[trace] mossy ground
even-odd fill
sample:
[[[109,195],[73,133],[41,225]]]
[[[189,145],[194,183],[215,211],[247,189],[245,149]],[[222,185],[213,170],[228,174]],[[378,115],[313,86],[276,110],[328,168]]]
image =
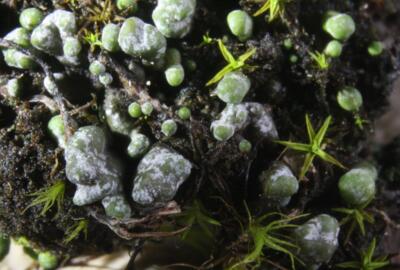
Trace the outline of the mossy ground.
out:
[[[385,111],[389,94],[396,75],[400,48],[398,39],[400,4],[395,1],[338,1],[319,0],[315,1],[295,0],[286,5],[284,18],[268,24],[262,16],[255,20],[255,33],[249,41],[242,44],[229,34],[225,19],[229,11],[240,7],[252,14],[260,5],[250,0],[231,1],[199,0],[193,29],[186,39],[169,41],[169,47],[177,47],[185,59],[195,60],[198,69],[187,74],[182,90],[168,87],[161,72],[146,69],[146,80],[152,81],[148,91],[152,97],[170,106],[172,112],[182,105],[189,106],[193,112],[190,124],[185,124],[174,138],[160,142],[180,151],[196,165],[191,177],[183,186],[176,200],[183,207],[194,198],[199,199],[223,226],[217,236],[217,245],[210,249],[216,258],[230,252],[240,257],[244,247],[229,248],[237,241],[241,231],[227,205],[236,210],[244,224],[247,218],[243,200],[247,202],[253,214],[259,214],[267,210],[259,196],[257,176],[281,155],[282,148],[270,142],[258,141],[250,155],[241,154],[238,149],[239,135],[225,143],[218,143],[213,139],[209,129],[210,123],[223,108],[222,104],[209,96],[210,91],[203,85],[225,64],[216,45],[202,45],[202,36],[208,32],[211,37],[220,38],[226,35],[225,44],[235,56],[242,55],[250,46],[258,49],[249,64],[257,68],[247,73],[253,85],[245,100],[269,104],[281,138],[306,142],[308,137],[305,131],[304,115],[308,112],[316,126],[328,115],[333,115],[334,122],[328,134],[329,152],[348,167],[364,159],[376,159],[382,172],[378,181],[379,191],[374,207],[387,213],[398,224],[400,217],[394,206],[400,203],[398,194],[399,180],[400,147],[397,140],[385,149],[371,143],[374,120]],[[58,180],[65,180],[63,155],[45,129],[51,114],[45,105],[27,102],[42,90],[40,84],[43,75],[38,72],[22,72],[27,81],[23,101],[0,100],[0,230],[14,236],[25,236],[41,248],[54,250],[63,255],[110,251],[125,245],[133,246],[136,240],[124,241],[90,214],[98,208],[79,208],[72,205],[73,185],[67,182],[67,190],[62,210],[55,219],[54,210],[43,217],[39,215],[41,208],[35,207],[24,211],[32,199],[29,194]],[[300,193],[294,197],[287,210],[311,213],[332,213],[331,209],[342,205],[337,189],[337,180],[345,171],[317,160],[308,176],[309,181],[301,183]],[[326,10],[338,10],[352,15],[357,25],[357,31],[346,44],[342,56],[332,61],[328,70],[319,70],[307,53],[322,50],[330,38],[321,30],[321,20]],[[70,102],[77,107],[90,101],[90,94],[95,94],[97,104],[73,117],[81,124],[99,123],[102,118],[99,108],[104,94],[85,73],[84,68],[68,69],[70,80],[61,86]],[[352,115],[342,110],[336,103],[336,92],[344,85],[355,85],[362,93],[364,100],[361,116],[371,122],[362,131],[355,126]],[[49,10],[54,9],[50,2],[37,0],[29,4],[24,1],[3,1],[0,5],[0,33],[2,37],[17,25],[17,14],[23,7],[33,5]],[[128,196],[132,186],[131,180],[136,164],[123,153],[128,141],[114,134],[113,150],[126,160],[125,186]],[[67,245],[63,243],[65,232],[78,218],[86,218],[90,221],[88,239],[79,238]],[[366,245],[372,236],[381,237],[386,224],[378,215],[376,223],[368,228],[368,238],[354,234],[352,246]],[[370,58],[366,49],[370,41],[392,36],[383,55]],[[140,228],[133,228],[123,224],[118,226],[131,232],[158,231],[164,220],[154,216]],[[162,137],[158,130],[162,119],[151,117],[145,132],[155,141]],[[75,8],[81,26],[85,25],[85,12],[95,1],[77,1],[79,6]],[[352,248],[341,246],[330,265],[351,259]],[[156,1],[140,1],[140,17],[150,22],[150,15]],[[300,167],[304,157],[288,151],[283,158],[295,169]],[[0,63],[1,78],[11,78],[21,73]],[[269,259],[287,266],[287,258],[271,252]],[[282,43],[289,37],[295,45],[291,50],[284,49]],[[123,66],[127,56],[117,53],[113,58]],[[254,142],[254,132],[248,131],[240,135]],[[150,212],[135,207],[136,216],[145,216]],[[300,60],[293,65],[289,60],[290,54],[296,54]],[[63,68],[51,59],[47,59],[56,71]],[[127,93],[126,106],[135,98]],[[173,218],[165,218],[171,226],[175,223]],[[119,88],[121,82],[116,79],[115,86]]]

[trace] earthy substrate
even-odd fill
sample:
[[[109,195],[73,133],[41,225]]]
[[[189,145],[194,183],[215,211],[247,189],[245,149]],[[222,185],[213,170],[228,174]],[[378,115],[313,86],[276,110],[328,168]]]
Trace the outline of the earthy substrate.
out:
[[[328,151],[349,168],[362,159],[376,160],[381,172],[377,185],[379,191],[373,207],[387,213],[394,222],[400,223],[399,204],[400,147],[397,141],[384,148],[371,143],[372,124],[361,131],[354,124],[352,116],[337,105],[336,92],[344,85],[354,85],[362,92],[364,100],[362,116],[372,123],[384,112],[397,70],[399,46],[399,28],[391,33],[392,26],[399,24],[400,4],[389,1],[293,1],[286,6],[285,19],[268,24],[262,17],[255,19],[255,33],[249,41],[241,43],[229,34],[225,19],[229,11],[240,7],[252,13],[260,6],[249,1],[229,1],[199,0],[192,32],[183,40],[169,41],[169,47],[177,47],[186,59],[193,59],[197,64],[197,71],[187,72],[184,84],[176,90],[168,86],[161,72],[146,69],[146,80],[151,80],[150,95],[171,106],[171,113],[181,105],[191,106],[192,114],[191,122],[180,126],[178,134],[170,139],[163,139],[159,131],[160,119],[155,115],[149,119],[147,133],[153,140],[177,150],[196,165],[191,176],[181,188],[176,200],[181,208],[194,199],[200,200],[209,212],[223,225],[215,237],[217,241],[207,249],[216,259],[230,252],[233,258],[246,252],[246,247],[234,246],[242,232],[227,205],[239,212],[242,223],[246,225],[247,217],[243,202],[247,202],[254,216],[265,211],[264,203],[259,197],[258,175],[280,156],[283,148],[269,141],[256,141],[250,129],[226,142],[216,142],[209,130],[210,123],[223,108],[223,104],[209,96],[209,90],[203,85],[225,64],[216,45],[201,45],[203,35],[207,32],[213,37],[228,36],[225,43],[233,55],[241,55],[250,47],[255,47],[258,51],[248,64],[258,67],[247,74],[253,83],[246,100],[269,104],[281,139],[307,140],[303,116],[308,112],[316,126],[328,115],[333,115],[334,122],[329,131]],[[132,240],[124,240],[99,221],[104,219],[103,209],[97,206],[77,207],[71,203],[74,187],[65,178],[63,154],[47,131],[47,123],[52,113],[42,104],[29,102],[33,95],[43,92],[41,84],[44,75],[40,72],[21,71],[9,68],[2,60],[0,70],[2,79],[22,75],[25,81],[24,98],[15,102],[4,98],[0,98],[0,230],[12,236],[25,236],[39,247],[54,251],[65,257],[79,254],[108,252],[124,246],[135,247],[139,239],[153,240],[161,237],[143,237],[135,233],[165,231],[166,227],[180,229],[173,216],[159,218],[157,209],[142,209],[131,202],[136,217],[148,216],[148,219],[136,226],[121,224],[109,225]],[[309,181],[301,183],[300,191],[283,211],[288,214],[295,210],[312,214],[331,213],[331,208],[343,206],[337,188],[337,181],[344,171],[316,159],[312,172],[308,174]],[[329,38],[321,29],[322,16],[326,10],[336,10],[350,14],[356,22],[357,30],[346,46],[341,57],[332,61],[329,70],[319,70],[308,54],[309,51],[322,50]],[[68,69],[69,82],[59,86],[71,103],[78,107],[90,101],[90,94],[96,95],[96,104],[73,116],[80,125],[102,122],[101,107],[104,94],[86,75],[88,64],[84,63],[80,68]],[[59,215],[52,211],[45,216],[40,216],[41,207],[26,208],[32,201],[30,194],[56,181],[64,179],[67,183],[66,197]],[[380,240],[385,228],[385,223],[378,214],[375,225],[367,227],[367,238],[354,233],[349,246],[340,246],[330,265],[349,260],[357,256],[355,247],[364,247],[375,237]],[[125,151],[128,141],[113,133],[113,150],[125,162],[124,184],[128,199],[132,186],[131,179],[135,172],[136,162],[126,156]],[[1,21],[0,37],[15,28],[19,12],[25,5],[14,6],[4,0],[0,7]],[[78,238],[67,245],[63,243],[66,230],[80,218],[89,218],[88,239]],[[382,56],[372,58],[365,52],[371,40],[384,39],[388,35],[393,37]],[[294,170],[299,169],[303,160],[301,155],[289,151],[283,158]],[[151,23],[150,14],[156,1],[143,1],[139,3],[141,17]],[[237,146],[241,135],[255,143],[251,154],[240,153]],[[267,258],[288,267],[287,257],[271,252]],[[291,38],[295,46],[290,52],[282,48],[282,43],[285,38]],[[124,75],[114,70],[115,88],[121,88]],[[47,1],[35,1],[36,5],[49,11],[54,7]],[[123,54],[112,55],[114,61],[123,66],[127,57]],[[47,59],[55,71],[64,68],[52,59]],[[294,65],[288,59],[291,53],[298,55],[299,61]],[[85,7],[84,2],[78,12],[83,24]],[[126,92],[126,105],[135,99]],[[99,51],[88,53],[91,60]]]

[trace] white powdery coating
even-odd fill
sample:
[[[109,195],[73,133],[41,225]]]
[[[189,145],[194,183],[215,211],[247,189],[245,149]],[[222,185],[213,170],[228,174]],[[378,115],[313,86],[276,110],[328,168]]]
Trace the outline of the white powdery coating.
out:
[[[10,66],[19,68],[23,68],[21,65],[21,61],[25,59],[29,59],[29,60],[33,61],[33,59],[27,55],[15,49],[4,49],[3,52],[6,64]],[[4,39],[7,40],[14,42],[18,44],[23,47],[27,47],[22,43],[27,41],[30,45],[29,36],[25,36],[23,41],[19,40],[21,37],[21,32],[23,32],[22,28],[17,28],[12,31],[5,36]]]
[[[221,113],[221,115],[219,119],[212,122],[211,127],[212,131],[217,125],[225,124],[226,125],[233,125],[235,128],[235,132],[240,129],[242,129],[250,125],[254,127],[261,137],[265,138],[274,139],[278,138],[278,133],[275,125],[271,115],[266,107],[259,103],[253,102],[246,102],[248,103],[234,104],[228,104],[225,109]]]
[[[29,56],[19,51],[15,50],[14,49],[11,53],[13,54],[13,59],[14,57],[15,62],[13,66],[20,68],[24,68],[21,64],[24,60],[28,59],[32,61],[34,60]],[[10,66],[10,63],[6,63],[9,64]]]
[[[297,239],[301,242],[300,246],[304,255],[316,263],[326,262],[329,261],[338,246],[338,237],[340,230],[339,224],[336,219],[330,216],[325,214],[320,215],[311,219],[307,222],[296,229],[297,234],[299,231],[301,239]]]
[[[248,112],[246,108],[247,107],[242,104],[228,104],[225,108],[221,113],[221,115],[219,119],[212,122],[211,126],[211,130],[214,130],[216,127],[221,126],[227,126],[232,127],[234,132],[232,133],[233,134],[224,140],[227,140],[233,136],[235,132],[239,129],[244,128],[248,120]]]
[[[51,13],[45,17],[42,23],[44,25],[55,25],[58,29],[63,39],[66,37],[76,34],[77,30],[76,21],[75,17],[73,13],[65,10],[58,9]]]
[[[371,190],[375,190],[376,188],[375,183],[374,172],[371,170],[367,168],[362,167],[360,168],[355,168],[351,170],[345,174],[345,177],[351,179],[361,179],[362,181],[363,186],[359,186],[354,184],[352,185],[346,185],[346,186],[349,190],[346,191],[352,193],[352,197],[357,198],[357,200],[360,205],[365,203],[370,199],[369,194]],[[372,182],[367,180],[372,179]]]
[[[182,38],[190,32],[194,14],[196,6],[196,0],[159,0],[157,7],[153,11],[152,17],[155,24],[158,30],[165,36],[169,38]]]
[[[130,137],[131,141],[129,145],[127,150],[129,155],[133,158],[137,157],[145,153],[149,147],[150,145],[150,141],[147,136],[137,132],[135,129],[131,134]]]
[[[270,180],[273,182],[278,181],[276,180],[280,178],[279,177],[285,176],[287,177],[291,177],[295,178],[295,177],[289,168],[285,165],[281,164],[282,165],[277,166],[271,175]]]
[[[38,27],[34,29],[32,33],[31,38],[32,41],[36,40],[40,40],[40,44],[31,44],[35,47],[40,50],[53,54],[59,51],[61,51],[61,45],[59,32],[57,28],[53,25],[39,25]],[[51,50],[50,52],[47,50]]]
[[[278,133],[275,124],[271,115],[266,107],[259,103],[251,102],[247,102],[249,103],[245,103],[247,109],[249,110],[251,118],[252,125],[255,127],[262,137],[264,137],[274,139],[278,138]]]
[[[23,47],[26,47],[27,44],[25,43],[29,43],[29,36],[27,31],[22,28],[17,28],[7,34],[4,38],[6,40],[12,41],[19,45]]]
[[[133,128],[133,124],[128,114],[127,109],[122,106],[120,98],[116,90],[107,90],[106,93],[103,105],[107,123],[111,130],[115,132],[119,133],[123,135],[129,136]]]
[[[106,196],[111,195],[115,195],[122,192],[121,187],[118,182],[114,181],[109,181],[105,182],[97,182],[93,185],[81,185],[77,184],[77,189],[74,195],[73,199],[73,203],[78,206],[81,206],[93,203],[102,199]]]
[[[101,127],[91,126],[87,126],[79,129],[70,139],[65,150],[66,170],[67,179],[78,186],[73,200],[76,205],[83,205],[92,203],[101,199],[109,195],[115,195],[123,191],[120,182],[121,174],[120,165],[110,154],[106,152],[106,135]]]
[[[135,57],[154,58],[161,58],[165,54],[166,48],[166,40],[157,29],[153,26],[149,24],[144,23],[141,19],[134,17],[126,19],[124,23],[121,28],[118,38],[119,45],[124,52],[130,55]]]
[[[125,196],[119,195],[115,195],[113,196],[109,196],[105,197],[102,201],[102,204],[104,208],[109,209],[109,211],[105,210],[110,214],[114,214],[118,213],[119,214],[123,214],[123,218],[129,218],[131,215],[131,209],[124,197]]]
[[[264,190],[266,197],[272,200],[278,202],[282,206],[286,206],[290,201],[292,195],[298,191],[298,182],[296,178],[293,174],[289,167],[284,164],[280,162],[275,162],[268,171],[264,172],[260,176],[260,181],[264,186]]]
[[[231,72],[226,74],[223,78],[218,84],[217,88],[215,90],[216,93],[221,100],[227,103],[237,103],[241,102],[250,89],[251,83],[247,76],[240,72]]]
[[[149,205],[157,203],[165,203],[173,199],[180,186],[190,175],[192,167],[191,163],[181,155],[166,148],[157,146],[148,152],[138,165],[137,174],[134,180],[134,187],[132,193],[133,200],[138,203],[144,205]]]

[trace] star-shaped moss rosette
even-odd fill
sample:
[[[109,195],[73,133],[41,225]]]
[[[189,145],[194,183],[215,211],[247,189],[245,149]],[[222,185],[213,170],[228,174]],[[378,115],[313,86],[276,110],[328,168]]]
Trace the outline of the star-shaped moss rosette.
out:
[[[261,7],[261,8],[254,13],[253,16],[259,16],[263,14],[264,13],[269,11],[269,16],[268,21],[271,22],[277,18],[282,16],[284,12],[284,5],[288,2],[290,2],[287,0],[267,0]]]
[[[379,269],[384,267],[390,264],[389,259],[388,261],[387,256],[377,257],[379,258],[374,258],[374,256],[376,245],[376,239],[374,238],[368,248],[360,253],[360,260],[358,261],[352,261],[341,263],[336,265],[338,268],[351,269],[372,270]]]
[[[302,180],[305,176],[309,169],[312,165],[314,159],[317,157],[344,169],[345,167],[336,159],[325,151],[323,142],[328,129],[331,122],[332,118],[331,116],[327,117],[320,129],[316,133],[311,123],[310,119],[307,114],[305,118],[306,122],[306,125],[309,142],[308,144],[304,143],[299,143],[288,141],[274,141],[277,143],[286,146],[286,148],[301,152],[306,153],[306,156],[302,167],[300,172],[299,179]]]
[[[236,60],[234,57],[225,46],[221,39],[218,39],[218,44],[220,51],[224,58],[228,63],[225,67],[218,72],[211,80],[207,82],[206,86],[209,86],[219,81],[227,74],[233,71],[238,70],[242,68],[248,67],[245,62],[252,56],[253,56],[256,51],[256,49],[251,49],[246,52],[243,55],[239,56]]]

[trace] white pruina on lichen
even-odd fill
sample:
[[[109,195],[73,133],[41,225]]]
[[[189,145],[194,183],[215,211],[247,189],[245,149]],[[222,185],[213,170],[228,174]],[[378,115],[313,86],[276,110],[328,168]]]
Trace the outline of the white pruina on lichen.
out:
[[[147,24],[140,19],[136,17],[130,17],[124,21],[120,30],[118,38],[118,43],[122,51],[134,57],[140,57],[148,61],[152,61],[156,62],[163,58],[165,54],[166,48],[166,40],[164,36],[153,25]]]
[[[190,31],[196,7],[196,0],[159,0],[157,6],[153,11],[152,16],[154,22],[159,31],[165,36],[169,38],[182,38],[187,35]]]
[[[80,65],[79,56],[82,48],[80,42],[76,36],[77,30],[75,15],[71,12],[59,9],[54,11],[45,17],[41,24],[34,28],[31,37],[31,42],[34,47],[44,52],[55,56],[61,62],[67,65]]]
[[[137,158],[137,157],[141,156],[147,152],[150,146],[150,141],[148,137],[143,134],[142,134],[135,130],[133,130],[130,136],[131,141],[128,147],[127,151],[129,156],[133,158]]]
[[[105,95],[103,106],[107,124],[113,132],[119,133],[123,135],[130,136],[131,132],[133,128],[133,123],[127,111],[127,109],[123,104],[121,93],[117,90],[107,89]]]
[[[299,186],[298,181],[288,166],[280,162],[276,162],[266,171],[262,172],[259,178],[262,186],[263,194],[265,197],[282,206],[286,206],[290,202],[290,198],[298,191]]]
[[[9,79],[6,85],[7,91],[8,96],[15,98],[17,98],[21,96],[22,92],[22,88],[23,88],[21,79],[17,78]]]
[[[128,205],[124,196],[122,195],[117,195],[113,196],[109,196],[105,197],[102,201],[102,204],[105,210],[107,216],[116,218],[120,219],[129,218],[131,214],[131,209],[129,205]]]
[[[359,164],[353,168],[341,177],[339,181],[339,188],[340,194],[344,201],[351,207],[361,207],[370,202],[374,197],[376,192],[376,188],[377,170],[373,165],[367,162],[362,162],[364,163]]]
[[[24,69],[30,69],[35,68],[36,64],[33,59],[29,56],[15,49],[3,49],[2,51],[4,55],[4,59],[7,65],[13,67]],[[12,31],[5,36],[4,39],[15,43],[23,48],[31,48],[30,38],[30,34],[27,29],[22,28],[17,28]]]
[[[251,86],[251,83],[247,76],[239,71],[231,72],[225,75],[222,80],[218,84],[214,93],[223,101],[226,103],[238,104],[242,101],[248,92]]]
[[[310,269],[316,269],[323,263],[329,262],[338,246],[338,237],[340,229],[339,223],[335,218],[325,214],[320,215],[311,219],[304,224],[295,229],[294,233],[297,244],[300,248],[299,252],[303,261],[305,262]]]
[[[43,83],[44,87],[49,94],[53,95],[56,93],[57,87],[56,83],[47,76],[44,77]],[[59,81],[63,80],[65,77],[63,73],[54,73],[53,76],[57,83],[57,81]]]
[[[112,23],[109,23],[103,27],[102,32],[101,40],[102,46],[105,50],[112,52],[115,52],[120,50],[120,48],[118,42],[118,37],[120,29],[121,28],[117,25]]]
[[[65,149],[66,173],[68,180],[76,185],[77,189],[73,198],[73,204],[80,206],[90,204],[102,200],[107,209],[106,213],[113,215],[110,217],[123,218],[128,218],[131,214],[131,210],[123,196],[121,180],[122,169],[119,161],[107,151],[107,137],[105,131],[101,127],[93,126],[80,127],[69,140]]]
[[[188,160],[178,153],[160,146],[156,146],[149,151],[141,160],[137,168],[137,173],[134,180],[134,187],[132,193],[132,197],[134,201],[143,206],[147,206],[166,203],[173,199],[182,183],[190,176],[192,165]]]
[[[231,138],[237,130],[243,129],[249,126],[254,129],[257,135],[261,138],[276,139],[278,135],[275,125],[268,109],[260,103],[252,102],[246,102],[248,103],[232,104],[228,104],[222,112],[219,119],[212,122],[211,129],[215,138],[221,141],[225,141]],[[221,130],[227,132],[220,132]]]

